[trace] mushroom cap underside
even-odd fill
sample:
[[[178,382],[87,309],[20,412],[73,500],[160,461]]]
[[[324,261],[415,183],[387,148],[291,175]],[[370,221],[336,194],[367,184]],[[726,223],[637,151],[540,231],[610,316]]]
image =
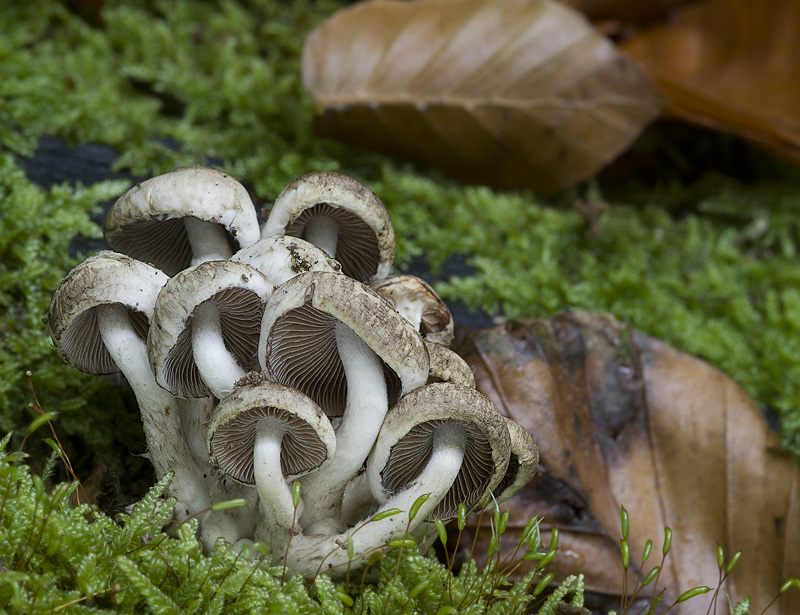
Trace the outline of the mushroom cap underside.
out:
[[[209,261],[184,270],[168,281],[159,295],[154,308],[153,323],[148,338],[148,352],[153,370],[160,385],[176,395],[194,398],[212,396],[212,391],[203,382],[193,357],[192,336],[193,314],[203,305],[213,303],[219,314],[220,332],[226,347],[245,371],[257,369],[257,354],[260,323],[266,302],[273,292],[274,286],[265,276],[247,264],[233,261]]]
[[[201,165],[196,165],[178,169],[137,184],[118,199],[107,215],[103,227],[104,238],[111,247],[140,260],[151,263],[172,276],[191,265],[192,251],[183,218],[193,218],[206,222],[218,224],[225,230],[232,253],[257,241],[260,236],[257,213],[246,189],[237,181],[218,169]]]
[[[353,178],[332,172],[317,172],[304,175],[288,184],[276,199],[262,230],[262,236],[289,235],[304,238],[305,227],[312,218],[323,215],[336,224],[339,237],[334,258],[341,263],[343,273],[363,282],[378,280],[386,277],[394,259],[395,249],[394,231],[386,208],[377,196],[368,188]]]
[[[329,416],[341,416],[345,406],[347,385],[336,342],[336,327],[344,325],[353,330],[382,361],[391,404],[409,391],[426,384],[429,368],[429,359],[422,339],[413,327],[371,289],[349,277],[333,273],[313,272],[299,275],[276,289],[264,312],[259,349],[259,362],[274,380],[299,389],[317,401]]]
[[[241,483],[254,484],[253,453],[259,422],[263,419],[274,419],[282,422],[285,430],[281,443],[281,469],[285,478],[292,479],[314,471],[335,452],[335,434],[329,421],[320,408],[308,397],[296,390],[268,381],[265,377],[254,374],[248,377],[248,382],[238,387],[216,407],[209,425],[209,453],[216,464],[225,474]]]
[[[367,471],[372,493],[382,492],[385,498],[408,487],[423,471],[431,457],[434,431],[442,424],[452,421],[465,426],[467,438],[462,466],[452,487],[434,510],[433,515],[440,518],[449,518],[456,515],[461,502],[470,510],[480,503],[496,486],[506,472],[510,456],[510,437],[503,417],[489,399],[476,390],[450,383],[434,383],[411,392],[390,409],[368,462]]]
[[[167,275],[154,267],[125,255],[110,251],[102,251],[74,268],[61,283],[52,297],[48,312],[48,323],[53,341],[59,355],[66,361],[81,371],[93,374],[109,374],[119,372],[119,367],[114,363],[101,338],[95,308],[101,305],[120,304],[128,310],[132,326],[143,340],[147,337],[148,329],[158,292],[168,280]]]

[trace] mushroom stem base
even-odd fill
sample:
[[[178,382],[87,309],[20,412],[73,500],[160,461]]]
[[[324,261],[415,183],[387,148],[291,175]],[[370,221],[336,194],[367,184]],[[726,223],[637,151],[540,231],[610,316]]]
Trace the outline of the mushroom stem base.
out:
[[[461,469],[466,441],[466,431],[462,425],[454,422],[441,425],[434,434],[433,450],[428,465],[412,484],[389,499],[376,515],[397,508],[404,512],[376,521],[365,519],[349,532],[354,548],[353,560],[348,560],[347,547],[348,533],[329,536],[294,536],[285,563],[291,573],[300,573],[308,577],[320,572],[345,572],[363,565],[372,553],[382,548],[390,541],[409,535],[429,516],[451,487]],[[418,509],[413,520],[407,514],[420,497],[427,494],[427,498]]]
[[[139,336],[133,327],[126,308],[118,304],[97,306],[98,327],[106,348],[133,390],[139,407],[148,448],[148,455],[159,477],[170,471],[176,473],[168,490],[180,501],[175,510],[178,518],[184,518],[211,505],[202,477],[211,468],[201,468],[197,466],[188,447],[181,423],[177,400],[157,384],[150,368],[145,342]]]

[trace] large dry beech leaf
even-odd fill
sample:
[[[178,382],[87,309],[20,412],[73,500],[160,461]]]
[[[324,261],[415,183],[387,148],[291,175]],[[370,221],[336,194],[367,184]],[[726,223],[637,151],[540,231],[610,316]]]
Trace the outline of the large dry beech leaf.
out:
[[[549,319],[516,322],[470,333],[457,348],[475,369],[478,386],[503,412],[523,425],[533,435],[541,455],[540,472],[522,492],[508,503],[517,526],[510,529],[505,549],[509,553],[527,519],[534,514],[543,515],[543,538],[554,523],[560,529],[559,554],[553,562],[560,576],[583,571],[588,587],[605,594],[619,595],[623,584],[619,550],[621,505],[629,511],[632,560],[638,565],[647,538],[653,539],[654,548],[644,572],[660,562],[664,527],[671,527],[675,538],[658,586],[669,591],[664,603],[696,585],[717,586],[716,544],[729,556],[741,548],[743,556],[724,588],[736,601],[750,595],[756,615],[774,598],[785,578],[800,576],[800,469],[785,454],[753,402],[737,384],[717,370],[605,315],[571,312]],[[787,591],[769,613],[800,614],[800,593]],[[670,613],[706,614],[711,594],[681,604]],[[638,571],[633,565],[629,579],[632,584]],[[728,612],[725,601],[719,611]]]
[[[549,194],[589,178],[626,148],[660,111],[664,100],[638,65],[622,55],[577,12],[561,4],[545,0],[373,0],[341,10],[308,35],[303,56],[303,81],[318,105],[317,128],[320,134],[438,167],[464,181],[503,187],[530,187]]]
[[[708,0],[680,9],[665,23],[647,30],[622,45],[622,49],[645,65],[670,99],[667,115],[714,129],[729,131],[767,146],[800,163],[800,79],[798,73],[798,59],[800,55],[800,3],[796,0],[773,0],[762,2],[747,0]]]

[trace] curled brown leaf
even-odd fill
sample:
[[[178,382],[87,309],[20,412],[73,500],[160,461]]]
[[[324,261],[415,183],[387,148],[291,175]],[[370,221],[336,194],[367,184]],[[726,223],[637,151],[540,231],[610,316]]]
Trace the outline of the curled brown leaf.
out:
[[[749,0],[707,0],[682,8],[664,23],[646,30],[621,46],[624,51],[644,64],[671,101],[666,115],[717,130],[728,131],[766,146],[795,161],[800,163],[800,81],[797,77],[797,59],[800,54],[800,4],[795,0],[774,0],[767,2],[753,2]]]
[[[550,194],[589,178],[626,148],[660,112],[664,100],[637,64],[623,56],[576,11],[551,0],[417,0],[373,0],[341,10],[310,34],[303,53],[303,81],[318,105],[317,130],[323,135],[438,167],[460,179],[504,188],[529,187]]]
[[[554,524],[560,528],[560,556],[553,561],[561,576],[584,571],[587,587],[608,594],[620,594],[623,585],[619,551],[621,505],[629,512],[632,561],[629,583],[635,582],[639,560],[648,537],[655,545],[644,572],[660,562],[664,527],[673,529],[673,544],[658,585],[668,590],[665,605],[683,591],[699,585],[716,586],[719,574],[715,549],[720,544],[728,558],[740,549],[742,557],[723,589],[736,601],[750,595],[753,613],[760,613],[775,596],[786,577],[800,577],[800,469],[781,450],[778,440],[746,393],[728,377],[703,362],[603,315],[572,311],[550,319],[509,322],[504,326],[472,332],[458,348],[476,371],[477,386],[505,413],[528,429],[540,450],[542,472],[509,504],[521,524],[534,514],[543,515],[544,530]],[[769,612],[787,615],[800,612],[800,594],[788,591]],[[705,614],[711,594],[680,604],[671,613]],[[507,541],[515,542],[512,529]]]

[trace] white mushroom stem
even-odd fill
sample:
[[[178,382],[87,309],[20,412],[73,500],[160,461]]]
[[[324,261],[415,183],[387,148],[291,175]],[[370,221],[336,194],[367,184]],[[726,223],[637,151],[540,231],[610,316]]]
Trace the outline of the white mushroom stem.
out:
[[[381,361],[373,351],[346,325],[339,323],[336,328],[337,348],[341,358],[347,381],[347,398],[344,414],[336,432],[336,450],[333,456],[315,472],[301,479],[305,505],[303,525],[307,533],[330,533],[340,527],[342,499],[347,482],[358,472],[371,450],[388,409],[388,395]],[[334,518],[337,522],[331,523]]]
[[[282,440],[285,433],[285,424],[277,418],[266,417],[259,420],[253,454],[255,482],[263,518],[260,530],[264,532],[271,546],[283,544],[292,528],[295,513],[291,491],[283,475],[281,468],[281,452]],[[258,529],[256,539],[260,538]]]
[[[218,399],[222,399],[232,391],[234,384],[246,374],[245,370],[240,366],[232,353],[227,349],[222,336],[219,309],[213,301],[207,301],[197,306],[192,315],[192,344],[194,361],[198,368],[202,380]]]
[[[159,477],[172,470],[175,474],[169,490],[188,511],[180,510],[181,506],[176,507],[176,514],[181,518],[207,508],[210,504],[202,475],[209,469],[197,467],[186,443],[186,437],[182,429],[176,399],[158,385],[150,368],[145,343],[136,332],[130,320],[127,309],[118,303],[96,306],[98,326],[102,340],[111,357],[128,381],[136,397],[139,406],[148,448],[148,455]]]
[[[465,427],[457,423],[450,422],[439,426],[434,433],[432,454],[425,469],[411,485],[389,498],[376,514],[360,523],[349,533],[353,543],[354,555],[348,565],[355,567],[390,541],[409,535],[424,521],[428,518],[453,485],[462,464],[467,437]],[[348,564],[347,546],[347,533],[330,536],[296,536],[292,539],[286,563],[287,569],[292,573],[300,572],[306,576],[312,576],[320,567],[323,572],[333,568],[344,573]],[[418,499],[427,493],[428,498],[419,508],[413,520],[409,520],[407,513]],[[372,522],[373,517],[396,508],[404,512]]]
[[[228,243],[225,231],[221,225],[211,222],[204,221],[193,217],[185,217],[184,224],[192,250],[191,266],[213,260],[228,260],[233,253]]]
[[[332,257],[335,257],[338,239],[338,225],[333,219],[327,216],[322,215],[312,217],[306,224],[303,230],[303,236],[305,240],[315,245]]]

